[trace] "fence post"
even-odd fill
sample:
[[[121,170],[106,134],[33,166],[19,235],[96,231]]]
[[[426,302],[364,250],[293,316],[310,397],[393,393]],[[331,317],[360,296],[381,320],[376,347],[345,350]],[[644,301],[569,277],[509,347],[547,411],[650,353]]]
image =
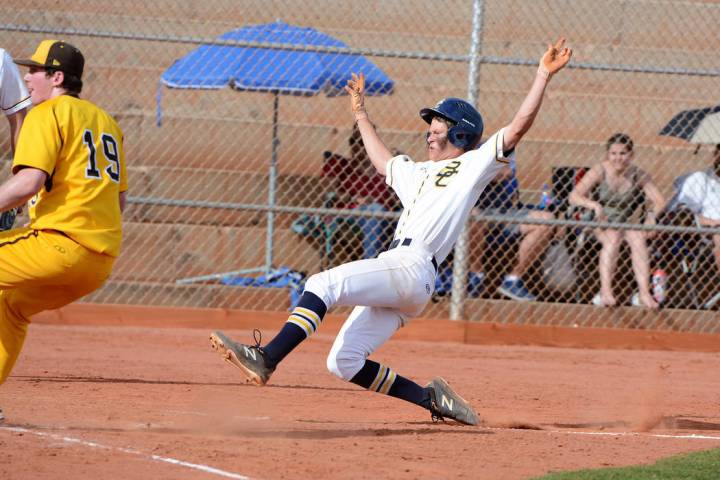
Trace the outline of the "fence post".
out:
[[[454,252],[450,313],[450,319],[455,320],[461,320],[463,316],[463,305],[466,293],[468,265],[469,221],[464,227],[457,241]],[[483,0],[473,0],[473,15],[470,56],[468,68],[468,89],[467,98],[470,103],[476,105],[477,100],[481,49],[482,43],[482,33],[484,4]]]

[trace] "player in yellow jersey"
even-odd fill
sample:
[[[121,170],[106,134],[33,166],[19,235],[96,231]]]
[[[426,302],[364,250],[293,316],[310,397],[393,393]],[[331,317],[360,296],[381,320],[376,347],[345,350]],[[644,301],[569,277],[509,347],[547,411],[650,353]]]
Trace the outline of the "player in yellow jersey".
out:
[[[6,380],[21,350],[31,316],[44,310],[59,308],[101,287],[110,274],[115,258],[119,255],[122,235],[121,218],[127,187],[122,131],[110,115],[90,102],[80,99],[84,58],[77,48],[62,41],[44,40],[29,60],[16,60],[17,64],[30,67],[25,79],[33,104],[20,132],[12,169],[13,177],[0,186],[0,211],[28,203],[29,226],[0,233],[0,384]]]

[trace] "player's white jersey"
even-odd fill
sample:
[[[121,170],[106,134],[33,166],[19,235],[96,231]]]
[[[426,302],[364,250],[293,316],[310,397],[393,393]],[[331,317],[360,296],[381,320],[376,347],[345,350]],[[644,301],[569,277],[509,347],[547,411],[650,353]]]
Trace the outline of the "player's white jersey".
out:
[[[474,205],[482,192],[503,166],[514,160],[514,150],[508,157],[504,156],[503,148],[504,128],[491,137],[477,149],[467,152],[455,159],[441,161],[413,162],[409,157],[402,155],[392,158],[386,166],[386,183],[393,188],[400,199],[404,209],[397,226],[394,238],[399,239],[409,238],[422,241],[435,256],[438,263],[442,263],[454,245]]]
[[[16,66],[9,55],[5,50],[0,48],[0,107],[3,113],[8,116],[16,113],[24,108],[29,107],[31,102],[26,86]]]

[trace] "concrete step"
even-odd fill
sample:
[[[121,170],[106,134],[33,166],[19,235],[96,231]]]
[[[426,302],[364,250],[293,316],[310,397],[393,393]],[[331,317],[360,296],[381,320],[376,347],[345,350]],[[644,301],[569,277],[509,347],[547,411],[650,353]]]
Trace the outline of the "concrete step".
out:
[[[129,222],[124,225],[124,236],[122,253],[116,263],[112,278],[119,280],[173,282],[179,279],[261,267],[265,265],[265,229],[261,227],[221,227],[198,225],[152,224]],[[288,229],[278,229],[274,238],[273,265],[289,267],[294,270],[315,273],[321,269],[320,251]]]
[[[102,288],[88,296],[83,298],[83,302],[92,302],[117,304],[158,305],[174,307],[207,307],[229,309],[245,308],[250,309],[270,309],[276,311],[290,310],[290,290],[285,288],[273,288],[239,287],[220,285],[179,285],[161,282],[133,281],[124,281],[111,279]]]
[[[155,199],[170,199],[194,202],[208,202],[232,204],[268,204],[268,176],[266,172],[238,172],[223,170],[205,169],[197,170],[181,168],[130,165],[128,169],[129,183],[129,197],[134,198],[149,197]],[[188,223],[212,225],[242,226],[263,224],[266,219],[266,212],[245,211],[184,206],[166,206],[143,203],[130,203],[124,217],[126,221],[157,223]],[[276,205],[293,206],[321,207],[327,194],[333,186],[328,179],[307,175],[282,175],[277,178],[275,199]],[[288,227],[297,214],[278,215],[279,227]]]

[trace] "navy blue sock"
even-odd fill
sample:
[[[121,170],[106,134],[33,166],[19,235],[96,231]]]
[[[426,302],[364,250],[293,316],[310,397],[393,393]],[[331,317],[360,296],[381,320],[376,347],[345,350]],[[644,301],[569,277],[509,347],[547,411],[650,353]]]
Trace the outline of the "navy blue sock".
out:
[[[389,395],[429,409],[430,399],[429,393],[427,389],[408,379],[397,374],[391,369],[376,362],[370,360],[366,360],[364,366],[350,381],[366,389]]]
[[[427,409],[430,409],[430,394],[428,389],[402,376],[398,375],[388,393],[391,396],[402,399],[421,406]]]
[[[272,364],[268,366],[275,366],[280,362],[296,347],[305,339],[317,330],[327,310],[327,308],[323,301],[316,295],[311,292],[305,291],[301,297],[297,305],[293,310],[287,321],[281,330],[263,349],[267,359]]]

